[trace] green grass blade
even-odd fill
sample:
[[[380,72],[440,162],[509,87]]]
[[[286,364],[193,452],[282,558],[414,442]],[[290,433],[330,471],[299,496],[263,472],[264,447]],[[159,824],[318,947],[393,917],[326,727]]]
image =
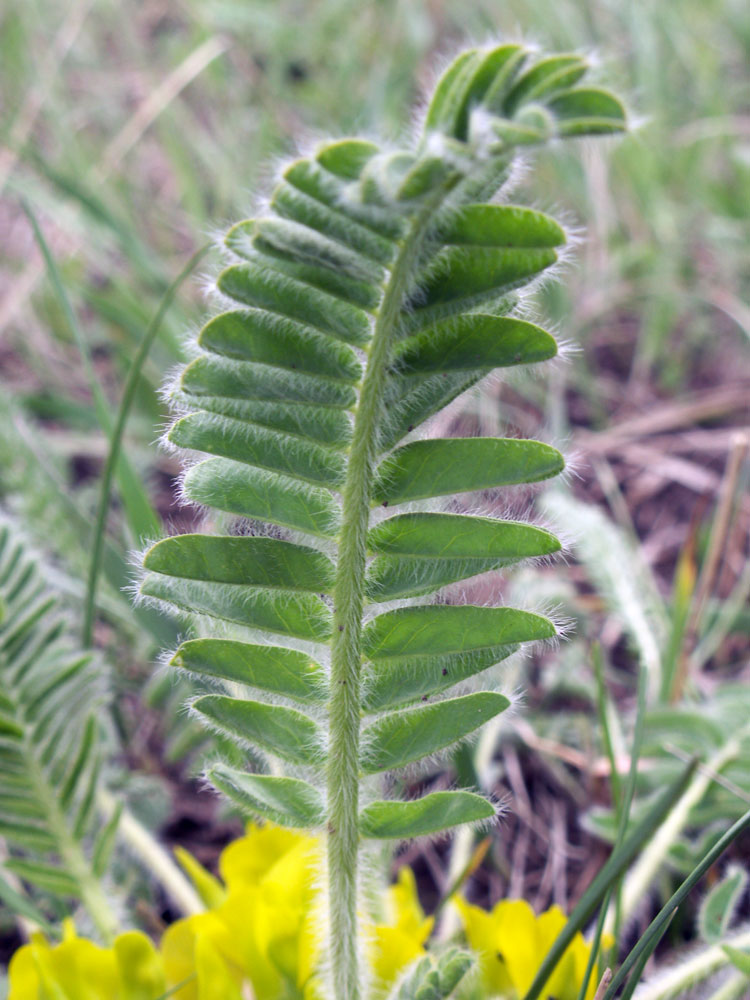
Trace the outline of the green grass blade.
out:
[[[113,478],[118,464],[125,426],[134,400],[141,371],[158,333],[162,321],[178,290],[210,248],[211,244],[206,244],[193,255],[166,291],[158,308],[143,338],[129,371],[110,438],[110,445],[101,480],[84,611],[83,641],[86,646],[91,645],[93,630],[97,585],[101,567],[107,514],[110,502]]]
[[[22,200],[22,207],[30,222],[36,241],[44,260],[53,290],[75,341],[93,397],[97,417],[102,428],[109,435],[113,429],[108,404],[92,366],[89,349],[66,292],[58,269],[32,208],[26,200]],[[125,458],[121,457],[116,467],[118,480],[130,528],[136,539],[153,537],[161,531],[160,521],[151,504],[140,480]]]
[[[641,966],[641,961],[651,955],[656,948],[675,912],[698,882],[736,838],[750,826],[750,811],[748,811],[732,826],[694,869],[661,909],[623,963],[604,996],[603,1000],[612,1000],[631,972],[635,970],[636,975]]]
[[[609,889],[623,873],[645,844],[658,828],[685,790],[695,770],[696,762],[691,762],[676,782],[661,795],[655,804],[622,845],[619,851],[613,853],[583,895],[541,965],[530,987],[522,1000],[537,1000],[555,968],[575,936],[584,926]]]

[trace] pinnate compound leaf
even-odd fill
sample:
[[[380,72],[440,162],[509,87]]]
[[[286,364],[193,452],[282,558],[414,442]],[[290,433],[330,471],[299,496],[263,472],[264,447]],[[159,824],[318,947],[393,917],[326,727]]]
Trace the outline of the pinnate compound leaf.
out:
[[[321,730],[309,717],[296,709],[216,695],[205,695],[193,703],[193,710],[204,718],[208,723],[240,741],[254,744],[284,760],[297,764],[315,766],[321,764],[325,757]]]
[[[321,702],[327,698],[327,685],[325,673],[320,665],[302,652],[282,647],[252,644],[228,639],[195,639],[182,643],[169,664],[202,676],[239,683],[293,699],[302,703]]]
[[[407,802],[385,801],[370,803],[360,814],[360,830],[363,836],[374,839],[405,839],[433,834],[459,825],[489,820],[495,816],[495,808],[484,797],[465,791],[440,791],[425,796],[419,800]]]
[[[559,474],[564,466],[562,455],[553,447],[536,441],[494,438],[451,438],[416,441],[403,446],[386,458],[380,465],[374,491],[374,502],[390,504],[516,484],[537,482]]]
[[[401,767],[430,755],[465,738],[489,720],[507,709],[510,703],[506,696],[493,692],[479,692],[414,709],[397,712],[382,717],[366,728],[363,734],[362,769],[370,774]]]
[[[245,813],[259,815],[278,825],[298,829],[319,827],[325,820],[325,809],[319,792],[310,784],[301,779],[244,773],[220,764],[208,770],[208,777],[217,788],[222,791]]]

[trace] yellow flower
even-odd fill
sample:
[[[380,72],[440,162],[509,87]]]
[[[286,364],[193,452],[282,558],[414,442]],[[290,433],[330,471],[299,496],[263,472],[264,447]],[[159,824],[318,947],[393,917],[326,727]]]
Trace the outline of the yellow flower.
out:
[[[258,1000],[324,1000],[325,990],[318,971],[322,954],[321,929],[325,923],[316,886],[321,874],[323,840],[270,825],[248,824],[246,835],[229,845],[220,855],[220,882],[185,851],[177,855],[207,907],[207,911],[176,922],[165,931],[158,951],[139,931],[120,935],[109,949],[77,937],[71,923],[66,925],[64,942],[52,947],[40,934],[14,955],[10,967],[10,1000],[156,1000],[169,989],[172,1000],[242,1000],[249,995]],[[425,953],[424,945],[434,925],[419,905],[413,872],[404,866],[395,885],[386,890],[383,924],[368,924],[369,954],[376,989],[384,994],[407,965]]]
[[[415,877],[411,869],[405,866],[400,869],[397,882],[387,890],[385,899],[386,923],[377,925],[373,929],[370,942],[370,962],[374,981],[379,991],[385,993],[405,967],[425,953],[424,945],[432,930],[434,919],[425,917],[417,896]]]
[[[544,958],[567,921],[565,914],[558,906],[554,906],[537,917],[528,903],[521,900],[501,901],[489,913],[456,897],[455,904],[461,916],[467,940],[471,948],[478,953],[483,990],[490,996],[516,1000],[527,992]],[[578,932],[546,984],[541,1000],[577,1000],[590,953],[590,947]],[[597,985],[592,975],[585,1000],[592,1000]]]
[[[161,946],[170,987],[185,981],[191,968],[197,975],[174,994],[175,1000],[213,1000],[214,994],[207,992],[210,979],[207,972],[209,963],[222,963],[228,986],[215,994],[223,1000],[234,1000],[245,980],[250,983],[256,1000],[274,1000],[281,996],[311,997],[315,995],[314,973],[320,953],[315,883],[320,867],[320,839],[272,826],[248,825],[246,835],[229,845],[220,857],[220,872],[226,889],[208,880],[197,862],[180,858],[192,878],[210,892],[216,904],[209,912],[178,921],[167,930]]]
[[[15,953],[9,965],[10,1000],[154,1000],[165,992],[166,984],[161,958],[148,938],[139,932],[132,931],[118,936],[112,948],[102,948],[90,941],[78,937],[71,921],[65,921],[63,942],[51,946],[41,934],[34,934],[30,943]]]

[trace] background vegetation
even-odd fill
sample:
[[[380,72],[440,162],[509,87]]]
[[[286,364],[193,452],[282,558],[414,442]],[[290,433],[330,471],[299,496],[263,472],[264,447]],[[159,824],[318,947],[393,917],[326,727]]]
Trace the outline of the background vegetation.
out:
[[[0,11],[0,504],[17,518],[46,559],[47,579],[69,596],[74,629],[81,628],[99,478],[108,447],[107,434],[130,364],[167,287],[202,244],[246,212],[270,179],[261,165],[294,151],[300,136],[375,132],[395,137],[406,127],[435,59],[469,38],[522,35],[553,49],[595,50],[606,65],[606,79],[643,119],[623,142],[572,145],[545,155],[519,194],[543,208],[563,209],[583,235],[573,272],[539,297],[540,315],[551,316],[576,351],[547,381],[510,380],[453,415],[452,429],[538,433],[539,425],[579,457],[567,489],[543,497],[543,512],[570,527],[573,556],[566,570],[527,569],[481,585],[539,606],[558,605],[576,624],[567,646],[522,665],[514,682],[526,692],[526,707],[454,762],[465,777],[508,797],[511,810],[471,886],[478,902],[522,894],[538,907],[573,904],[607,854],[589,830],[611,831],[609,764],[598,718],[605,716],[615,756],[627,753],[638,665],[650,669],[641,798],[695,749],[689,713],[712,717],[717,730],[700,748],[707,766],[719,762],[724,784],[711,781],[673,828],[669,865],[688,867],[697,846],[747,805],[748,743],[726,716],[735,701],[723,686],[748,684],[749,507],[747,450],[750,314],[750,10],[743,0],[514,0],[497,2],[307,0],[127,0],[5,0]],[[188,529],[200,514],[173,499],[174,460],[153,446],[165,417],[158,393],[165,372],[182,358],[182,336],[205,314],[201,280],[184,283],[163,322],[138,382],[108,526],[95,639],[115,668],[116,714],[131,807],[167,840],[189,845],[208,865],[238,825],[188,779],[200,766],[200,738],[177,709],[185,694],[152,670],[155,654],[176,637],[168,621],[130,607],[128,554],[164,522],[171,533]],[[447,869],[441,844],[412,852],[427,907],[446,890]],[[56,262],[64,295],[50,278],[20,199],[30,203]],[[168,904],[147,886],[137,886],[147,924],[169,917]],[[633,912],[655,872],[669,883],[662,858],[652,858],[631,893]],[[590,639],[601,639],[604,676],[598,716]],[[674,941],[692,932],[678,921]]]

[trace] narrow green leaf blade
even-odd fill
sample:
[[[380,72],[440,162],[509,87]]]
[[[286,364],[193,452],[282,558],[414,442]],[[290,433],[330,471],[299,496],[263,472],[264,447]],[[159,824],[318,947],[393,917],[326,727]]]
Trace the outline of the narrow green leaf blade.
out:
[[[307,716],[295,709],[218,695],[207,695],[198,699],[193,705],[194,711],[213,726],[244,743],[253,744],[292,763],[312,766],[321,764],[324,760],[323,739],[319,727]]]
[[[452,582],[505,566],[525,558],[552,554],[560,550],[560,543],[551,533],[524,523],[461,515],[426,513],[412,513],[391,518],[372,529],[368,537],[369,548],[379,554],[368,568],[367,588],[370,598],[380,601],[426,593]]]
[[[275,538],[252,536],[214,536],[199,534],[184,534],[165,539],[150,547],[144,558],[144,568],[157,573],[190,579],[295,591],[326,592],[332,588],[335,576],[334,566],[326,556],[316,550]]]
[[[280,826],[296,829],[308,829],[321,826],[325,821],[325,810],[321,796],[313,786],[300,779],[251,774],[219,764],[211,768],[207,775],[213,784],[227,795],[243,812],[261,816]]]
[[[448,245],[505,248],[548,249],[564,245],[566,241],[565,232],[557,221],[544,213],[521,206],[486,204],[470,204],[460,208],[440,230],[440,237]]]
[[[549,639],[557,634],[553,623],[544,616],[507,607],[492,608],[469,605],[419,605],[389,611],[373,619],[365,628],[363,634],[363,653],[369,660],[403,661],[418,656],[462,653],[516,643]]]
[[[343,480],[345,461],[340,454],[300,438],[276,432],[257,426],[203,412],[196,412],[178,420],[169,431],[169,440],[179,447],[204,452],[293,477],[316,485],[339,486]]]
[[[144,596],[168,603],[181,610],[210,616],[265,631],[287,635],[313,642],[324,642],[330,637],[331,617],[329,610],[320,598],[311,594],[269,590],[234,584],[210,583],[150,573],[142,581],[140,592]]]
[[[466,372],[525,364],[534,364],[554,357],[557,353],[557,343],[549,333],[536,325],[516,318],[474,314],[468,314],[425,330],[403,342],[395,360],[402,376],[423,376],[441,372]]]
[[[197,358],[186,367],[181,377],[180,388],[198,406],[203,398],[224,398],[228,400],[307,404],[343,408],[350,407],[357,400],[353,386],[344,380],[328,378],[215,354],[207,354]]]
[[[54,934],[54,929],[39,909],[25,896],[13,888],[0,874],[0,900],[10,912],[26,919],[37,925],[48,935]]]
[[[371,334],[370,320],[366,312],[355,306],[327,293],[274,271],[257,266],[235,265],[224,270],[219,276],[217,284],[220,291],[241,303],[305,324],[320,332],[352,344],[363,346],[369,341]]]
[[[80,893],[79,886],[75,879],[66,872],[52,865],[33,860],[16,858],[9,858],[4,865],[5,869],[13,873],[23,880],[46,892],[61,896],[78,898]]]
[[[362,770],[371,774],[405,766],[460,741],[492,718],[506,710],[510,703],[506,696],[493,692],[479,692],[458,698],[451,699],[432,705],[394,713],[380,718],[363,731]]]
[[[421,656],[409,657],[408,661],[380,660],[366,665],[363,699],[363,709],[367,712],[379,712],[385,709],[403,705],[438,693],[500,663],[518,649],[518,645],[507,645],[438,656]]]
[[[440,791],[428,795],[418,800],[409,802],[383,801],[375,802],[364,808],[360,814],[360,831],[363,836],[373,839],[404,839],[429,835],[464,824],[491,820],[495,815],[495,810],[491,803],[479,795],[464,791]]]
[[[750,952],[741,950],[729,945],[721,945],[722,949],[733,966],[745,976],[750,977]]]
[[[326,674],[322,667],[303,652],[282,647],[250,644],[228,639],[206,639],[189,640],[181,645],[169,663],[195,674],[242,684],[284,696],[305,703],[326,701],[327,696]]]
[[[564,466],[563,456],[555,448],[537,441],[493,438],[452,438],[416,441],[403,446],[387,457],[379,466],[373,496],[374,502],[389,504],[515,484],[537,482],[559,474]]]
[[[319,336],[305,327],[272,315],[262,310],[226,311],[210,320],[202,329],[198,339],[199,346],[205,350],[239,360],[278,367],[297,372],[356,383],[361,377],[361,366],[353,349],[329,337]]]
[[[261,520],[323,538],[334,537],[338,530],[340,515],[338,506],[328,491],[290,478],[229,460],[218,458],[204,461],[192,467],[186,474],[183,487],[186,497],[191,501],[244,517]]]

